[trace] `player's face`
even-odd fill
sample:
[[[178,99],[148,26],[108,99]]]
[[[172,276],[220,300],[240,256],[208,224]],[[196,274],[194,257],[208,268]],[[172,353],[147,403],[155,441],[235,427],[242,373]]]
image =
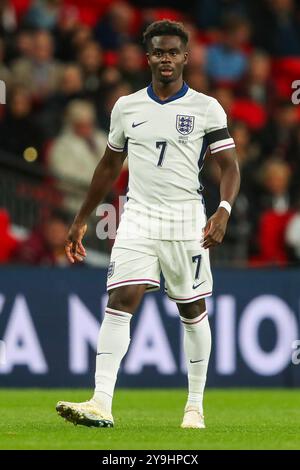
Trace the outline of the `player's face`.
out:
[[[158,81],[165,83],[169,83],[177,80],[182,75],[184,66],[187,62],[187,51],[179,36],[156,36],[151,39],[151,44],[149,52],[147,54],[148,63],[151,69],[153,77]]]

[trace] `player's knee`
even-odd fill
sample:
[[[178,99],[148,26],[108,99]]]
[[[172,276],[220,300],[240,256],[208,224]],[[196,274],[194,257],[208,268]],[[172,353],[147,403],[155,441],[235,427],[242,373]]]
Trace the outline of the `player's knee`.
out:
[[[200,300],[191,303],[183,304],[177,304],[179,310],[180,316],[185,317],[183,318],[191,319],[195,318],[200,315],[207,310],[206,309],[205,299],[198,299]]]
[[[108,307],[118,310],[123,311],[130,313],[134,313],[138,305],[143,294],[143,291],[136,286],[124,286],[113,290],[109,292],[109,296]]]
[[[115,292],[113,292],[109,294],[109,296],[108,307],[111,308],[122,311],[127,311],[125,312],[133,313],[133,300],[132,295],[127,293],[121,294],[121,295]]]

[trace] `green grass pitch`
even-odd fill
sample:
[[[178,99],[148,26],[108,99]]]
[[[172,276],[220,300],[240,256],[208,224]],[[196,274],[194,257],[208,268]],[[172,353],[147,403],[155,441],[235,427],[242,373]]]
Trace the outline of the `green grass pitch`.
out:
[[[30,390],[0,389],[1,416],[0,425],[0,449],[103,449],[108,450],[121,449],[197,450],[204,449],[300,449],[300,391],[296,390],[267,389],[262,390],[252,389],[207,390],[205,398],[206,430],[185,430],[180,428],[186,393],[183,389],[157,390],[130,390],[118,389],[115,394],[114,409],[115,427],[111,429],[88,428],[65,422],[55,411],[55,405],[58,400],[83,401],[90,397],[90,390]]]

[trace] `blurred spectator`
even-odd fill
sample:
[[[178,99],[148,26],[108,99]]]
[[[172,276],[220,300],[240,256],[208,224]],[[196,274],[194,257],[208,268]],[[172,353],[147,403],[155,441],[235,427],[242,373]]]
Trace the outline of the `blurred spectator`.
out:
[[[44,29],[53,30],[57,23],[59,17],[62,0],[35,0],[31,5],[24,18],[23,23],[27,26],[33,27],[37,29]]]
[[[0,35],[4,35],[12,33],[16,30],[17,24],[17,19],[15,10],[13,6],[9,0],[0,0]]]
[[[0,148],[12,154],[13,157],[23,158],[26,149],[33,147],[36,151],[38,157],[41,154],[44,137],[40,126],[35,115],[32,110],[32,105],[30,96],[27,90],[21,87],[16,87],[10,93],[6,110],[6,114],[2,121],[0,121]]]
[[[256,219],[253,215],[256,210],[255,204],[253,202],[253,193],[256,190],[254,176],[257,170],[257,160],[259,153],[258,145],[251,141],[251,134],[249,129],[243,122],[235,122],[232,126],[231,133],[236,145],[236,149],[241,175],[241,184],[239,193],[233,208],[231,217],[233,222],[229,224],[227,238],[231,243],[230,248],[233,253],[233,259],[236,265],[246,265],[249,255],[249,246],[251,235],[256,223]],[[230,260],[230,254],[228,260]]]
[[[49,153],[48,160],[49,168],[53,174],[63,183],[65,178],[67,184],[76,188],[76,183],[83,191],[89,186],[93,173],[97,164],[103,155],[107,144],[107,136],[104,131],[96,129],[95,124],[95,111],[93,106],[88,102],[78,100],[74,100],[67,106],[65,118],[65,128],[55,141]],[[78,198],[71,196],[64,202],[69,211],[76,211],[82,199],[82,193]]]
[[[103,71],[101,78],[101,93],[106,92],[107,88],[110,88],[114,86],[118,86],[118,85],[121,81],[122,77],[120,71],[115,67],[106,67]]]
[[[75,99],[81,99],[85,97],[85,94],[83,90],[83,83],[81,69],[75,64],[70,64],[64,67],[59,88],[57,92],[51,96],[49,98],[45,103],[43,111],[39,114],[40,122],[44,130],[44,135],[48,138],[52,138],[58,134],[62,127],[64,111],[69,102]]]
[[[23,241],[18,247],[14,255],[14,262],[18,264],[33,265],[64,266],[68,265],[64,252],[64,244],[67,237],[70,220],[66,215],[58,211],[53,214],[31,233],[27,240]]]
[[[184,74],[185,81],[188,83],[191,88],[199,92],[205,93],[209,93],[209,83],[207,75],[205,72],[206,58],[206,48],[202,44],[192,41],[190,44],[189,48],[188,63],[185,69]]]
[[[17,33],[16,37],[15,38],[14,49],[12,53],[13,57],[16,58],[21,58],[30,60],[32,54],[34,42],[33,39],[33,33],[31,30],[27,29],[20,29]]]
[[[72,39],[71,43],[74,50],[78,54],[79,51],[88,43],[93,40],[93,37],[91,28],[85,25],[77,25],[73,32],[72,33]]]
[[[12,235],[10,227],[10,219],[9,215],[6,210],[0,208],[0,231],[1,235],[0,252],[0,264],[2,264],[10,262],[13,255],[17,248],[19,243],[17,239]]]
[[[206,63],[207,59],[207,51],[205,47],[201,44],[197,42],[190,42],[188,53],[188,62],[185,71],[196,70],[200,72],[205,70]]]
[[[298,124],[298,120],[297,107],[290,101],[282,101],[277,104],[272,115],[272,116],[260,137],[260,140],[262,155],[274,154],[280,158],[289,159],[294,159],[294,154],[293,145]]]
[[[259,8],[254,8],[253,20],[254,28],[254,41],[257,46],[276,56],[299,56],[300,52],[300,28],[299,7],[294,0],[265,0],[259,3]]]
[[[143,49],[139,46],[135,44],[131,43],[127,43],[122,46],[119,51],[118,68],[121,73],[123,80],[130,84],[133,92],[145,87],[151,80],[151,76],[149,73],[148,67],[145,71],[145,57]]]
[[[4,41],[0,38],[0,80],[4,81],[7,90],[8,92],[11,81],[11,73],[8,67],[4,64],[5,52],[5,45]]]
[[[221,40],[219,44],[209,46],[207,52],[207,72],[210,79],[219,84],[226,83],[235,83],[243,77],[247,70],[248,59],[244,49],[247,46],[250,35],[250,28],[249,24],[244,18],[235,16],[230,16],[226,18],[223,26]]]
[[[257,167],[257,161],[259,157],[259,147],[256,142],[252,140],[250,129],[242,122],[234,122],[231,127],[231,131],[230,133],[235,142],[237,156],[242,177],[241,180],[241,184],[240,193],[244,192],[247,196],[250,205],[251,204],[252,194],[255,191]],[[251,214],[248,214],[249,219],[252,219]],[[252,210],[254,210],[253,206]]]
[[[78,96],[82,91],[83,87],[83,83],[81,69],[75,64],[68,64],[63,70],[61,78],[59,90],[58,94],[62,96],[66,97],[65,105],[70,99]]]
[[[292,174],[291,189],[291,193],[296,202],[299,198],[299,192],[300,170],[300,163],[299,159],[300,151],[300,125],[298,125],[293,135],[293,140],[291,141],[290,150],[288,156],[288,160],[291,168]]]
[[[198,27],[205,29],[219,28],[222,24],[222,20],[226,15],[231,14],[236,14],[248,17],[248,4],[247,0],[233,0],[227,1],[221,0],[202,0],[196,2],[195,9],[196,19]]]
[[[231,112],[234,104],[234,95],[232,89],[229,88],[224,86],[222,88],[221,86],[211,91],[211,95],[216,99],[217,99],[225,111],[229,120],[230,120],[231,116]]]
[[[243,81],[238,91],[239,95],[250,98],[252,100],[263,105],[270,105],[275,91],[274,86],[271,80],[271,61],[268,55],[260,51],[254,51],[249,58],[249,66],[247,75]]]
[[[133,92],[129,84],[125,82],[119,82],[109,90],[107,90],[105,98],[103,103],[97,103],[97,111],[98,121],[100,124],[100,126],[108,132],[110,125],[110,117],[112,109],[114,105],[118,98],[122,96],[128,95]]]
[[[84,45],[79,54],[78,60],[82,73],[83,79],[83,83],[85,91],[89,92],[91,96],[95,95],[99,91],[101,83],[101,74],[103,70],[103,55],[101,47],[97,43],[93,41],[89,41]]]
[[[263,168],[262,177],[263,191],[256,206],[258,210],[259,220],[257,230],[258,256],[251,257],[252,264],[265,265],[286,265],[288,261],[288,253],[285,241],[285,233],[287,225],[294,212],[291,208],[289,189],[291,174],[290,168],[285,162],[275,158],[267,160]]]
[[[212,261],[218,265],[230,263],[231,266],[247,266],[249,240],[253,222],[251,215],[252,210],[251,197],[253,189],[253,183],[251,179],[251,167],[254,163],[256,156],[256,149],[250,145],[250,134],[248,128],[242,123],[235,123],[231,129],[231,135],[235,141],[237,154],[239,161],[241,176],[241,188],[232,210],[230,220],[225,237],[220,248],[216,247],[210,254]],[[220,201],[219,184],[220,178],[220,170],[218,166],[214,161],[213,156],[208,156],[203,177],[204,193],[207,213],[209,217],[214,213],[218,206]]]
[[[91,29],[88,27],[79,23],[79,13],[77,7],[73,5],[63,5],[54,33],[56,58],[64,62],[75,62],[78,52],[84,44],[92,39]]]
[[[115,50],[122,46],[123,43],[133,39],[133,33],[132,29],[134,24],[135,17],[134,10],[127,2],[121,1],[113,2],[107,14],[100,21],[96,26],[95,31],[95,36],[97,40],[105,50]]]
[[[188,83],[189,87],[197,91],[205,94],[209,94],[210,91],[209,82],[206,74],[200,71],[195,70],[191,69],[189,69],[185,72],[184,77],[186,82]]]
[[[291,203],[289,189],[290,188],[291,172],[289,165],[278,158],[269,158],[262,167],[261,178],[263,192],[262,192],[261,198],[262,209],[272,209],[277,212],[280,213],[286,212],[290,207]]]
[[[47,96],[57,90],[61,74],[61,65],[53,58],[53,41],[51,35],[46,31],[39,31],[34,33],[33,40],[34,46],[32,50],[30,58],[21,58],[16,60],[12,66],[13,80],[15,84],[24,85],[30,90],[33,97],[39,101],[43,101]]]
[[[295,263],[300,264],[300,199],[299,196],[297,201],[296,208],[297,212],[292,216],[288,223],[286,227],[285,238],[286,243],[289,249],[289,258],[291,262]]]

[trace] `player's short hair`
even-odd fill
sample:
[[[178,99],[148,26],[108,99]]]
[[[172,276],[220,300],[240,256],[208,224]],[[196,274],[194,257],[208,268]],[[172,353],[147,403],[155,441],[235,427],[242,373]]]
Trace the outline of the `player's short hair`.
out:
[[[189,38],[188,33],[182,23],[169,20],[161,20],[152,23],[147,27],[143,34],[143,43],[148,51],[151,43],[151,39],[156,36],[161,36],[168,35],[172,36],[174,35],[179,37],[185,46],[187,45]]]

